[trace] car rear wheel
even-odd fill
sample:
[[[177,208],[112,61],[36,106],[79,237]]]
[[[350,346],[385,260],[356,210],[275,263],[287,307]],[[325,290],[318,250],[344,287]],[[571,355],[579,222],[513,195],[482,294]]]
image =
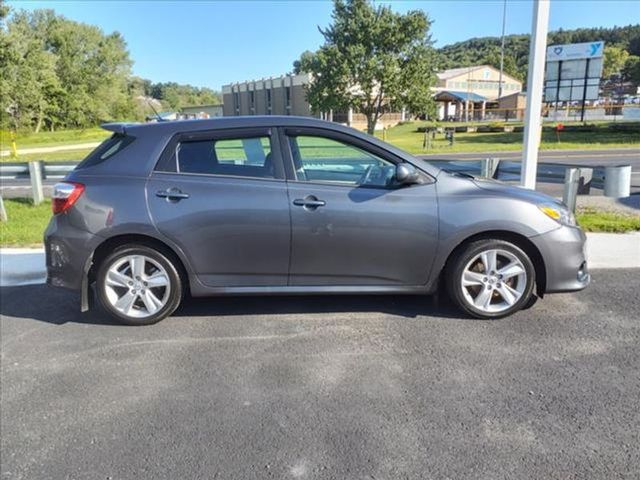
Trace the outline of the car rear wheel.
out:
[[[179,273],[173,263],[163,253],[144,245],[126,245],[118,248],[104,259],[99,268],[96,281],[98,299],[105,311],[118,321],[130,325],[146,325],[158,322],[171,314],[178,306],[181,300],[183,287]]]
[[[531,260],[521,248],[507,241],[494,239],[486,239],[470,243],[453,258],[446,272],[446,278],[449,295],[462,310],[475,317],[485,319],[506,317],[527,305],[532,295],[535,282],[535,269]]]

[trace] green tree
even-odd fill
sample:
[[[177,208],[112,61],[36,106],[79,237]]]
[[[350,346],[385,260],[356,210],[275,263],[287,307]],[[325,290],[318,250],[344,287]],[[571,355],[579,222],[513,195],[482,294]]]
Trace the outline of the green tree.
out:
[[[0,41],[3,47],[0,51],[0,111],[8,113],[10,126],[14,128],[32,128],[36,131],[46,125],[52,129],[56,126],[74,126],[81,127],[94,125],[100,121],[130,116],[132,106],[127,89],[127,85],[131,64],[124,40],[117,32],[106,35],[96,27],[72,21],[58,15],[52,10],[13,11],[0,30]]]
[[[406,106],[415,114],[432,114],[435,108],[430,89],[435,81],[435,57],[429,32],[431,21],[423,11],[410,11],[405,14],[394,13],[389,6],[375,6],[367,0],[335,0],[332,16],[333,23],[327,29],[320,29],[325,41],[319,50],[312,54],[306,52],[294,66],[295,70],[311,73],[312,81],[307,88],[307,97],[315,111],[353,108],[367,117],[367,132],[373,133],[379,119],[387,109]]]
[[[57,72],[59,80],[65,87],[58,99],[61,109],[65,115],[65,124],[73,126],[94,125],[98,122],[121,117],[126,114],[127,98],[127,80],[130,74],[131,64],[124,39],[118,32],[106,35],[97,27],[68,20],[63,17],[59,17],[53,20],[48,48],[57,55]]]
[[[609,78],[614,75],[620,74],[624,66],[629,54],[625,49],[619,46],[611,45],[605,45],[604,54],[603,71],[602,78]]]
[[[640,56],[631,55],[627,59],[623,68],[622,73],[624,80],[632,82],[634,85],[639,86],[640,84]]]
[[[1,101],[0,108],[8,114],[10,128],[19,129],[35,125],[35,132],[39,131],[45,119],[53,114],[57,108],[54,98],[61,86],[56,75],[56,59],[54,54],[46,49],[46,31],[39,28],[45,15],[33,15],[23,12],[14,13],[3,34],[5,47],[0,59],[0,68],[3,73],[0,83]]]
[[[173,82],[167,82],[165,83],[157,83],[149,84],[148,89],[148,94],[154,98],[160,100],[166,108],[177,110],[186,106],[191,106],[222,103],[219,93],[209,88],[204,87],[200,88],[189,85],[184,85]]]
[[[615,46],[624,50],[633,55],[640,55],[640,25],[635,24],[621,27],[603,28],[584,28],[572,30],[561,30],[549,32],[547,41],[548,45],[552,45],[598,41],[604,41],[606,46]],[[442,47],[437,51],[445,68],[463,67],[472,65],[489,64],[497,68],[499,64],[500,37],[483,37],[481,38],[474,38]],[[525,82],[528,65],[529,47],[529,34],[513,34],[505,36],[505,72]]]

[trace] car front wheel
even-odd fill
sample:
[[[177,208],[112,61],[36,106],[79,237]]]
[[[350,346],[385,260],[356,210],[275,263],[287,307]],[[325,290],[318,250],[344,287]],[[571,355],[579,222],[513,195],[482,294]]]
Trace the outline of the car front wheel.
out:
[[[446,272],[447,285],[450,296],[461,309],[474,317],[485,319],[505,317],[521,309],[529,303],[535,283],[535,269],[529,257],[521,248],[507,241],[495,239],[486,239],[470,243],[454,257]]]
[[[97,295],[103,309],[119,322],[131,325],[145,325],[155,323],[170,315],[178,306],[182,297],[182,281],[174,265],[163,253],[144,245],[126,245],[118,248],[104,259],[99,268],[96,280]]]

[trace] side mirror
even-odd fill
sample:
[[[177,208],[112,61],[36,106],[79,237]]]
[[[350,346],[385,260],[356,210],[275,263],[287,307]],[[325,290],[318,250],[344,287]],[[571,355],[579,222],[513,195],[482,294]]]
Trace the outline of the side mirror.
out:
[[[396,181],[400,184],[405,185],[409,185],[413,184],[420,183],[420,177],[419,173],[414,166],[408,163],[401,163],[396,165],[395,175]]]

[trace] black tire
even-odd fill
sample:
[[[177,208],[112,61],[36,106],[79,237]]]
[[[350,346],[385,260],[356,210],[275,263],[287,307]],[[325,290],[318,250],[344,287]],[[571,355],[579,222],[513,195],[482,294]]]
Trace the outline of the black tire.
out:
[[[464,245],[449,261],[445,273],[445,280],[448,294],[459,309],[476,318],[485,319],[494,319],[506,317],[520,310],[530,303],[535,283],[535,269],[531,260],[523,250],[511,242],[498,239],[482,239]],[[476,256],[485,251],[493,249],[503,250],[512,254],[520,261],[526,274],[526,282],[520,298],[512,305],[506,309],[496,312],[488,312],[472,305],[463,291],[461,281],[465,268]],[[493,298],[502,298],[497,294],[492,292]]]
[[[126,244],[118,247],[101,262],[97,271],[96,282],[97,297],[102,308],[108,315],[120,323],[137,326],[154,324],[172,314],[177,308],[182,300],[184,289],[183,280],[174,262],[170,260],[170,256],[154,248],[141,244]],[[130,255],[143,255],[158,263],[166,272],[169,282],[169,290],[165,304],[158,310],[152,314],[141,318],[126,315],[116,309],[111,303],[107,295],[106,280],[109,269],[117,262]]]

